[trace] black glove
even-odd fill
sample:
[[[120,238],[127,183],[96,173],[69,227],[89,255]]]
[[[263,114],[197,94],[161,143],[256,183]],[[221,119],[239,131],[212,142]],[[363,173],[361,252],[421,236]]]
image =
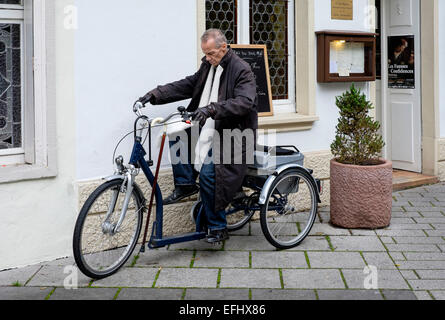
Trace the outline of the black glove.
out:
[[[142,103],[144,105],[148,103],[149,103],[153,104],[155,101],[155,96],[151,93],[150,92],[145,95],[146,96],[141,97],[138,101]]]
[[[216,113],[216,111],[213,105],[209,105],[209,106],[197,109],[192,116],[192,120],[195,121],[199,122],[199,123],[202,128],[205,124],[208,118],[214,117]]]

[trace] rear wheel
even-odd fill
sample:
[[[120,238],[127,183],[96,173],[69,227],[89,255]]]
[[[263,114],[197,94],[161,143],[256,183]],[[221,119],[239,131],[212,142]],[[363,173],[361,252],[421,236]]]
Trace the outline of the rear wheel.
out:
[[[289,249],[298,245],[304,240],[311,230],[317,214],[318,205],[316,189],[309,174],[300,170],[293,170],[291,169],[279,175],[273,183],[267,195],[267,199],[261,210],[260,218],[262,230],[267,240],[274,246],[279,249]]]
[[[252,218],[256,211],[254,207],[258,207],[259,194],[255,193],[249,197],[244,198],[241,202],[235,202],[230,205],[226,210],[226,212],[234,212],[227,215],[227,227],[229,231],[236,231],[242,229]]]
[[[116,179],[105,183],[97,188],[90,196],[82,208],[76,223],[73,240],[73,252],[76,263],[80,270],[86,275],[94,279],[99,279],[107,277],[118,271],[120,267],[124,265],[131,255],[138,241],[141,230],[143,217],[143,206],[142,201],[135,189],[132,192],[125,215],[120,228],[116,231],[116,226],[121,216],[123,206],[126,195],[126,182],[121,179]]]

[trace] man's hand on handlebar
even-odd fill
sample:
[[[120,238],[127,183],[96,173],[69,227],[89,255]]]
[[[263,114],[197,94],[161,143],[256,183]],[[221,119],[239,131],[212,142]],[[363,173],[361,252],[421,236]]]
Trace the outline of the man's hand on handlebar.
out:
[[[140,97],[138,101],[144,105],[148,104],[146,103],[151,103],[152,105],[155,101],[153,100],[155,100],[155,96],[151,93],[150,92],[145,95],[146,96]]]
[[[147,93],[146,95],[138,99],[133,106],[133,111],[139,116],[141,116],[140,110],[145,107],[146,104],[149,103],[153,104],[155,99],[155,96],[151,93]]]
[[[137,114],[136,115],[140,116],[142,115],[141,113],[141,109],[144,108],[144,103],[143,105],[140,101],[136,101],[134,105],[133,106],[133,112]]]
[[[155,99],[155,96],[151,93],[147,93],[146,95],[140,98],[139,98],[138,102],[142,103],[144,105],[148,103],[149,103],[153,104]]]
[[[200,126],[203,127],[209,118],[215,116],[216,112],[215,107],[214,109],[213,105],[210,105],[205,107],[197,109],[192,116],[192,119],[195,121],[199,122]]]

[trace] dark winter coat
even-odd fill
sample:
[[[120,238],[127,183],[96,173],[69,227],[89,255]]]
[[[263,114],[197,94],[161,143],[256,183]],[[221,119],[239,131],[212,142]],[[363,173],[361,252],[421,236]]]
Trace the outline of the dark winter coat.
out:
[[[215,122],[215,128],[221,139],[220,145],[222,149],[223,129],[238,129],[242,131],[250,128],[254,133],[258,127],[257,98],[256,83],[254,75],[249,65],[239,57],[230,48],[219,64],[224,70],[220,79],[219,97],[217,103],[212,103],[216,110],[216,114],[213,118]],[[224,164],[222,157],[222,150],[220,152],[220,164],[215,164],[216,183],[215,206],[216,211],[224,210],[231,201],[236,193],[241,187],[247,171],[248,163],[253,153],[254,143],[247,144],[243,139],[234,139],[234,148],[231,153],[231,164]],[[182,80],[159,87],[151,92],[155,98],[153,104],[165,104],[188,99],[192,99],[187,109],[190,112],[197,111],[211,66],[212,65],[203,58],[201,67],[197,73]],[[238,158],[241,149],[243,157],[241,164],[235,164],[235,154]]]

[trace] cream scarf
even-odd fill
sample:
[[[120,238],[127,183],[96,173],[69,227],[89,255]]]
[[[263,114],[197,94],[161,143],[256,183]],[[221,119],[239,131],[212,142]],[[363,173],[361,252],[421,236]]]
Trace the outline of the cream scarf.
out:
[[[215,128],[215,122],[213,119],[209,118],[202,130],[195,149],[195,159],[193,163],[196,171],[200,172],[202,166],[205,162],[208,154],[213,144],[213,136]],[[199,108],[205,107],[214,102],[218,102],[219,89],[220,85],[220,77],[224,70],[221,66],[215,67],[212,65],[200,100]],[[182,122],[177,122],[168,126],[167,130],[167,134],[170,138],[172,140],[176,139],[178,132],[184,131],[191,126]],[[162,139],[158,139],[159,146]]]
[[[195,169],[200,173],[202,166],[205,162],[208,154],[213,145],[213,139],[215,127],[215,122],[213,119],[209,118],[206,123],[202,129],[198,142],[195,149],[195,159],[194,163]],[[220,83],[220,79],[222,74],[224,70],[221,66],[216,67],[212,66],[209,73],[200,101],[199,108],[205,107],[214,102],[218,102],[219,91]]]

